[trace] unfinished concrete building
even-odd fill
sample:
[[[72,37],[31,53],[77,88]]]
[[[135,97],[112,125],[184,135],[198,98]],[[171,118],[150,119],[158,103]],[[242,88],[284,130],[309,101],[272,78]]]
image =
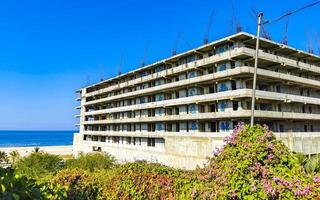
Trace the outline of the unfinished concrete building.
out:
[[[205,162],[207,156],[211,156],[214,149],[223,145],[223,138],[230,133],[235,125],[239,122],[249,123],[250,117],[255,48],[256,39],[254,35],[242,32],[137,69],[121,75],[78,90],[80,102],[80,131],[74,135],[74,154],[81,152],[101,151],[110,153],[120,161],[146,160],[186,169],[191,169]],[[265,39],[261,39],[260,43],[259,64],[257,74],[257,83],[255,117],[255,123],[267,124],[270,128],[291,150],[308,154],[320,153],[320,57],[294,48]]]

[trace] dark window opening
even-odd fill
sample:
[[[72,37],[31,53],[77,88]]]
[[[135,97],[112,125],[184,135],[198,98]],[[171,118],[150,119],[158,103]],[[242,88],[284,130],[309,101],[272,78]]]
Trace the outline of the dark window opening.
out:
[[[280,124],[280,132],[284,132],[284,128],[283,124]]]
[[[154,147],[155,145],[155,138],[147,138],[147,146],[151,146]]]
[[[281,87],[282,86],[278,85],[276,87],[276,92],[280,93],[281,91]]]
[[[210,112],[216,112],[216,104],[211,104],[210,107]]]
[[[304,125],[304,131],[307,132],[308,131],[307,126],[308,125]]]
[[[100,152],[101,152],[101,147],[93,146],[93,151]]]
[[[233,103],[233,110],[236,110],[234,111],[238,110],[238,103],[239,102],[235,101]]]
[[[215,93],[215,91],[214,86],[209,86],[209,93]]]
[[[231,61],[230,65],[231,63],[231,69],[234,69],[235,67],[235,62],[233,61]]]
[[[236,90],[237,89],[236,82],[235,80],[231,80],[231,86],[232,90]]]
[[[233,124],[233,128],[234,128],[238,125],[238,121],[234,121],[232,122]]]
[[[210,127],[210,131],[213,132],[217,132],[216,123],[217,122],[211,122]]]

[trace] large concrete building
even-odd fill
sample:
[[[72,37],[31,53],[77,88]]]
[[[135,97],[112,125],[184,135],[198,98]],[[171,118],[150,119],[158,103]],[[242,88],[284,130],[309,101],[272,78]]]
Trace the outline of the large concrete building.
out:
[[[80,102],[80,131],[74,135],[74,153],[97,151],[107,152],[113,155],[120,161],[146,160],[163,163],[171,166],[190,169],[205,162],[215,148],[223,146],[223,138],[230,133],[235,125],[241,121],[246,123],[250,122],[250,116],[255,48],[256,39],[254,35],[241,32],[146,66],[137,69],[121,75],[78,90]],[[291,150],[308,154],[320,153],[320,57],[294,48],[265,39],[261,39],[260,43],[259,64],[257,74],[256,104],[255,109],[256,123],[267,124],[276,135],[285,142]]]

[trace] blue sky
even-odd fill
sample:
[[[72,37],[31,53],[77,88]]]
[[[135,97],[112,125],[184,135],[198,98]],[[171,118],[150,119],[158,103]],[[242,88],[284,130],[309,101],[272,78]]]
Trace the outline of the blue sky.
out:
[[[37,0],[23,1],[11,0],[0,2],[0,113],[0,130],[75,130],[74,124],[78,121],[73,117],[78,112],[73,108],[77,106],[75,90],[87,84],[87,82],[93,83],[99,80],[101,76],[108,78],[117,74],[119,63],[123,63],[121,68],[123,72],[136,68],[145,57],[146,64],[169,56],[175,45],[178,53],[201,44],[208,25],[209,17],[213,11],[213,22],[209,37],[210,41],[233,33],[232,21],[238,21],[242,26],[244,31],[255,33],[255,20],[251,10],[264,11],[266,19],[273,18],[289,10],[297,8],[312,2],[308,0],[256,0],[252,1],[246,0],[239,1],[233,0],[221,1],[207,0],[173,0],[169,1],[161,0],[148,1],[128,0],[119,1],[95,0],[68,0]],[[320,34],[320,6],[317,6],[290,17],[288,30],[289,44],[297,48],[306,49],[309,41],[314,43],[313,47],[317,49],[315,34]],[[273,40],[280,41],[283,36],[285,21],[284,21],[266,27],[270,32]],[[176,41],[179,34],[180,40]]]

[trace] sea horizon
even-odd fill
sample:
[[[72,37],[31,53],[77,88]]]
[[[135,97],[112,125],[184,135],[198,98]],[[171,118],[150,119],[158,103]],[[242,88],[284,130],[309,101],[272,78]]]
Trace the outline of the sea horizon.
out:
[[[0,148],[13,147],[25,147],[58,146],[72,145],[73,143],[73,134],[78,131],[74,130],[0,130]]]

